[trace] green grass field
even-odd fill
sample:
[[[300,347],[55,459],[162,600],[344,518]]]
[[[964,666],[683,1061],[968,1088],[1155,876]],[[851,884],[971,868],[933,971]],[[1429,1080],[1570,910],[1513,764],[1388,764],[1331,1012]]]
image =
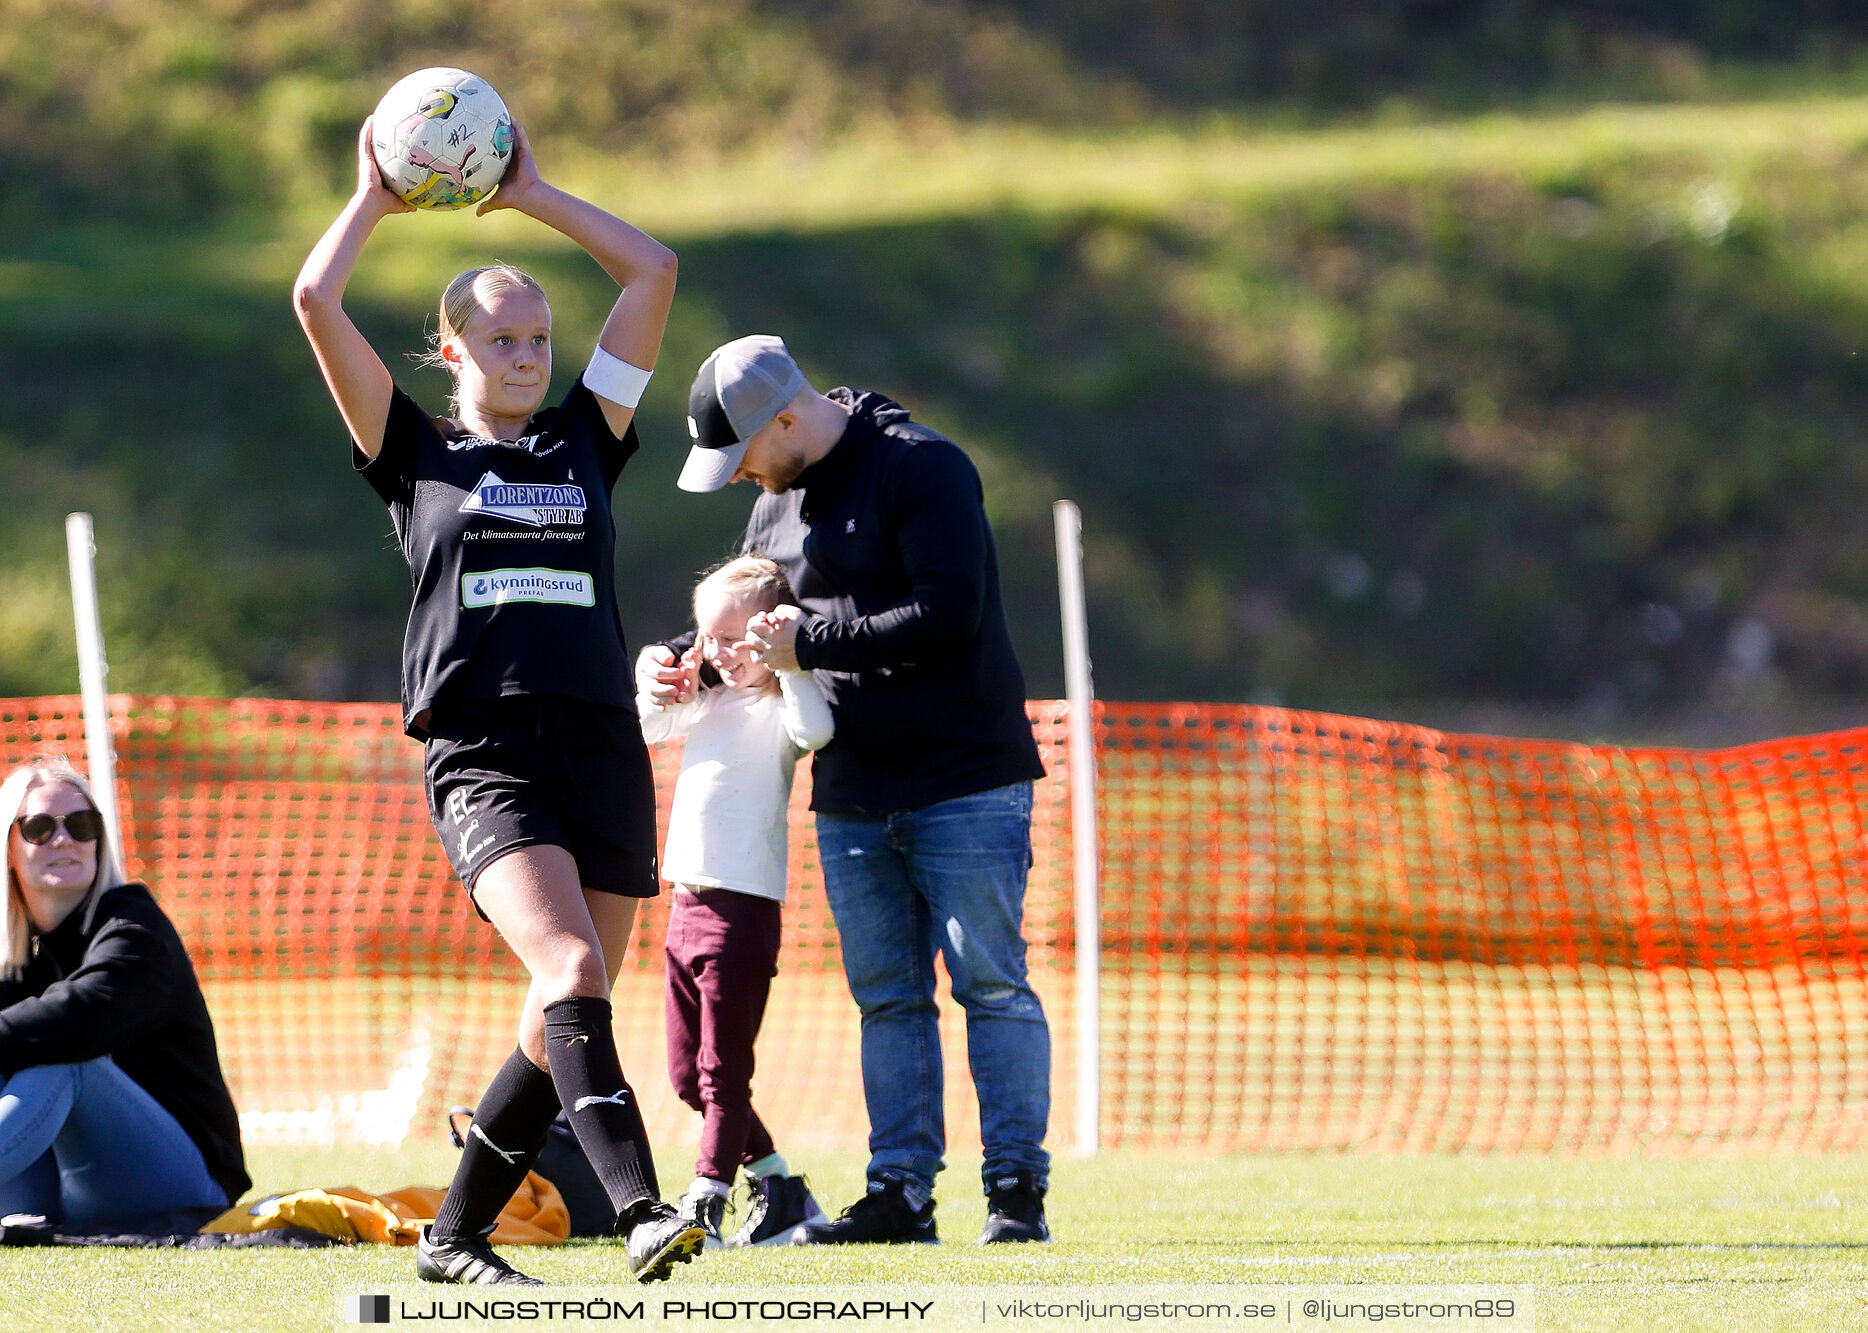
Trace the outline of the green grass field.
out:
[[[957,1161],[941,1181],[940,1212],[942,1248],[713,1252],[652,1294],[752,1291],[781,1285],[1052,1286],[1119,1291],[1147,1284],[1503,1284],[1533,1288],[1538,1329],[1830,1330],[1862,1326],[1868,1314],[1868,1223],[1855,1202],[1868,1195],[1868,1155],[1709,1162],[1392,1158],[1286,1155],[1198,1161],[1130,1156],[1057,1163],[1051,1199],[1055,1244],[989,1252],[973,1245],[984,1209],[973,1189],[976,1161]],[[0,1320],[14,1329],[262,1329],[340,1326],[342,1296],[411,1282],[410,1253],[360,1248],[303,1252],[202,1253],[116,1250],[0,1250]],[[387,1187],[444,1180],[453,1153],[437,1145],[401,1153],[256,1151],[255,1175],[267,1180]],[[553,1284],[587,1287],[626,1283],[619,1248],[604,1241],[518,1253],[522,1265]],[[815,1156],[806,1165],[827,1207],[846,1202],[860,1182],[861,1158]],[[684,1163],[665,1157],[661,1175],[672,1193],[685,1178]]]

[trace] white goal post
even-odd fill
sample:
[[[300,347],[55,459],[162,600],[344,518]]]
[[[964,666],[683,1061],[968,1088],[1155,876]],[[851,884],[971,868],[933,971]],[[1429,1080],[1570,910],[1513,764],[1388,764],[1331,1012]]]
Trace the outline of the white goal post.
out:
[[[1096,1156],[1100,1143],[1100,923],[1093,693],[1082,571],[1082,525],[1080,511],[1071,500],[1057,500],[1053,506],[1066,677],[1068,767],[1072,816],[1076,954],[1077,1068],[1075,1143],[1078,1156]]]
[[[123,846],[118,808],[106,681],[107,667],[95,579],[95,541],[91,514],[77,511],[67,516],[66,531],[86,740],[88,777],[113,847],[121,854]]]

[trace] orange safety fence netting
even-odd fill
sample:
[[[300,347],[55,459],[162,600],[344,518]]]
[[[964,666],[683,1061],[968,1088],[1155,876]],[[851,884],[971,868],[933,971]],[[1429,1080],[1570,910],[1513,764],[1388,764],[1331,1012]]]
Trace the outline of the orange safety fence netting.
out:
[[[1117,1149],[1761,1153],[1855,1147],[1868,1120],[1868,842],[1868,729],[1715,751],[1623,748],[1457,735],[1377,721],[1236,705],[1097,705],[1102,906],[1102,1143]],[[471,1101],[512,1044],[522,973],[454,881],[425,813],[418,746],[402,736],[394,706],[116,696],[110,701],[130,872],[149,881],[187,940],[215,1014],[226,1068],[251,1142],[386,1143],[439,1131],[446,1106]],[[762,1112],[785,1150],[864,1144],[857,1024],[822,892],[802,772],[794,794],[792,891],[755,1087]],[[1053,1148],[1068,1150],[1074,1122],[1075,965],[1064,703],[1029,705],[1050,776],[1038,785],[1027,924],[1032,972],[1053,1024]],[[658,1143],[694,1142],[698,1120],[666,1089],[659,954],[666,899],[645,906],[616,997],[618,1042]],[[77,698],[0,700],[0,762],[85,751]],[[964,1026],[943,998],[951,1147],[976,1152],[979,1123],[966,1072]],[[656,747],[658,790],[670,792],[679,750]]]

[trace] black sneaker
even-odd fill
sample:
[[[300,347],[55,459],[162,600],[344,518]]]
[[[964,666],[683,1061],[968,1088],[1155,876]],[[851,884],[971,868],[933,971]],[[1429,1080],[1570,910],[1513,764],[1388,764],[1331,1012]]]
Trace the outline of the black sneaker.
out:
[[[517,1271],[499,1257],[485,1237],[457,1238],[438,1241],[433,1238],[429,1227],[423,1227],[418,1234],[416,1269],[418,1278],[426,1282],[483,1285],[508,1285],[543,1286],[540,1281]]]
[[[1032,1171],[1009,1172],[990,1181],[988,1187],[988,1216],[979,1243],[1047,1241],[1051,1238],[1046,1222],[1043,1203],[1045,1192]]]
[[[806,1180],[800,1176],[776,1176],[748,1181],[747,1220],[727,1243],[733,1246],[771,1245],[789,1244],[800,1227],[814,1223],[827,1223],[828,1219],[809,1190]]]
[[[681,1216],[666,1203],[656,1201],[627,1229],[626,1252],[632,1273],[638,1283],[650,1283],[668,1278],[677,1264],[690,1262],[703,1246],[707,1232],[699,1223]]]
[[[679,1216],[700,1225],[705,1233],[705,1247],[713,1248],[723,1244],[723,1223],[728,1200],[726,1195],[708,1193],[700,1194],[691,1191],[679,1200],[676,1209]]]
[[[938,1244],[932,1198],[917,1210],[907,1199],[904,1184],[896,1180],[871,1179],[864,1196],[844,1210],[838,1219],[799,1225],[792,1236],[792,1244],[899,1243]]]

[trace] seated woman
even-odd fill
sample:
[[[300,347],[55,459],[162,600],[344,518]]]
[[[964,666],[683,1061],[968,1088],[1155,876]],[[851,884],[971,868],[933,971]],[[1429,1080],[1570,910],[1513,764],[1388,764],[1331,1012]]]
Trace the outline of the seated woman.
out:
[[[110,844],[87,780],[60,762],[19,767],[0,782],[0,827],[6,828],[4,932],[0,937],[0,1214],[40,1214],[68,1231],[97,1231],[198,1209],[208,1216],[231,1205],[248,1187],[235,1108],[220,1068],[212,1024],[195,974],[175,928],[142,884],[126,883],[119,850]]]

